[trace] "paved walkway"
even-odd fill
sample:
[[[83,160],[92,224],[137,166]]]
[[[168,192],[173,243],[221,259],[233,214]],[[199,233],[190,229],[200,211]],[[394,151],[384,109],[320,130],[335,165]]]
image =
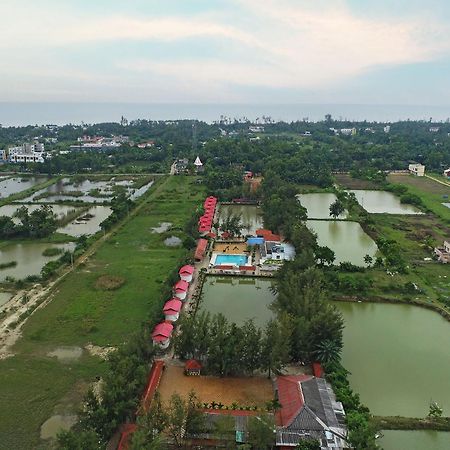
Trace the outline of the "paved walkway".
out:
[[[447,182],[440,180],[428,175],[425,175],[425,177],[434,181],[445,186],[450,187],[450,183],[448,182]]]

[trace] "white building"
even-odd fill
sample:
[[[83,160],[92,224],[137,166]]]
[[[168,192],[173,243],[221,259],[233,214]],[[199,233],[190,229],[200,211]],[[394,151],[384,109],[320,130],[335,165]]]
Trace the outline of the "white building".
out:
[[[440,131],[440,127],[430,127],[429,130],[430,132],[435,133],[439,132]]]
[[[411,174],[421,177],[424,176],[425,170],[425,166],[421,164],[409,164],[409,166],[408,168]]]
[[[385,133],[390,133],[390,127],[391,129],[390,125],[386,125],[383,129]]]
[[[340,130],[340,132],[342,135],[351,136],[356,135],[357,131],[356,128],[344,128]]]
[[[263,126],[249,126],[249,131],[253,133],[263,133],[265,129],[264,128]]]
[[[20,146],[12,147],[8,148],[8,158],[11,163],[44,163],[45,160],[44,145],[43,143],[35,143],[33,144],[24,144]]]

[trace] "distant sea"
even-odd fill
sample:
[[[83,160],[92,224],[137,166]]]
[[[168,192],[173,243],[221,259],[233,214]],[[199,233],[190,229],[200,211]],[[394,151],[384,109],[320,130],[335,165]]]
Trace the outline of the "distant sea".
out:
[[[0,102],[0,125],[5,126],[14,126],[52,124],[86,124],[104,122],[119,122],[122,116],[129,120],[138,119],[163,120],[196,119],[211,123],[223,116],[234,118],[241,118],[245,117],[251,120],[264,116],[270,116],[273,120],[293,121],[307,119],[312,122],[324,119],[325,114],[331,114],[333,118],[360,121],[365,120],[369,121],[390,122],[409,119],[414,120],[423,120],[444,121],[450,117],[450,106],[392,105],[329,104],[168,104],[112,103],[14,103]]]

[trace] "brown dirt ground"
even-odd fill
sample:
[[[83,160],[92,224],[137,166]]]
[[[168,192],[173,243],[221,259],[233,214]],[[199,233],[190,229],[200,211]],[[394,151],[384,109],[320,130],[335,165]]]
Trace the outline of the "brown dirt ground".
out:
[[[450,193],[450,188],[443,185],[428,178],[424,177],[419,177],[411,176],[408,174],[390,174],[387,178],[389,182],[395,183],[399,183],[412,186],[417,188],[425,192],[433,194],[444,195]]]
[[[370,189],[377,188],[376,184],[368,180],[364,180],[353,178],[348,174],[335,174],[334,176],[337,183],[341,186],[347,189]]]
[[[247,245],[244,243],[240,243],[236,242],[238,243],[215,243],[213,252],[232,254],[243,254],[247,249]]]
[[[228,406],[235,402],[241,406],[262,406],[268,401],[272,400],[274,396],[271,381],[265,377],[253,377],[241,378],[235,377],[223,378],[208,376],[188,376],[184,375],[184,368],[175,366],[168,365],[164,370],[158,390],[160,394],[163,403],[168,402],[172,394],[177,393],[186,398],[191,390],[195,392],[200,402],[220,402]]]

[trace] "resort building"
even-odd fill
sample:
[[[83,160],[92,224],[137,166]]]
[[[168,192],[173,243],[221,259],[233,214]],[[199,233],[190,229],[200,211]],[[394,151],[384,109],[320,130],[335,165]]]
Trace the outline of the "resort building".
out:
[[[442,263],[450,263],[450,242],[444,240],[443,247],[435,247],[434,251],[438,258],[438,261]]]
[[[197,241],[197,246],[195,252],[194,257],[196,261],[202,261],[205,255],[206,250],[208,243],[209,242],[205,239],[202,239],[202,238]]]
[[[45,149],[43,143],[35,143],[33,144],[24,144],[20,146],[8,148],[7,155],[9,162],[14,163],[45,163]]]
[[[153,344],[158,346],[162,349],[168,348],[173,330],[173,325],[168,322],[163,322],[156,325],[152,333],[152,338]]]
[[[216,208],[217,204],[217,198],[210,196],[205,200],[204,205],[204,213],[199,219],[199,227],[198,229],[199,233],[204,234],[210,233],[212,228]]]
[[[425,166],[421,164],[409,164],[409,166],[408,168],[410,173],[416,176],[422,177],[425,173]]]
[[[189,285],[186,281],[182,280],[180,280],[175,284],[173,289],[174,291],[174,296],[181,300],[185,300],[186,298],[189,287]]]
[[[320,441],[321,450],[350,448],[346,441],[347,437],[347,431],[345,423],[345,413],[341,403],[337,402],[332,388],[324,379],[306,375],[297,375],[293,376],[281,376],[276,379],[276,393],[281,407],[275,414],[277,426],[276,437],[276,447],[285,450],[294,449],[302,439],[316,439]]]
[[[444,177],[449,178],[450,178],[450,168],[445,170],[444,169],[443,175]]]
[[[163,312],[165,316],[165,320],[167,321],[174,322],[178,320],[179,316],[182,306],[182,301],[177,298],[172,298],[172,299],[166,302],[163,309]]]
[[[193,266],[189,265],[184,265],[186,266],[181,267],[179,271],[179,273],[180,279],[185,281],[189,283],[192,281],[195,269]]]

